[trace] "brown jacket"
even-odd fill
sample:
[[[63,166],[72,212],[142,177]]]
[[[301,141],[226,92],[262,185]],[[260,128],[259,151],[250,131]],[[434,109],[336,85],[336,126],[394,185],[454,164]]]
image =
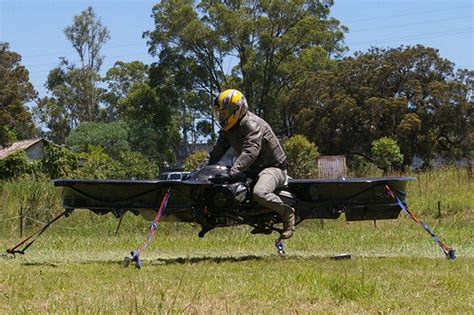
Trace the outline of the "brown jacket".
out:
[[[230,171],[230,175],[234,175],[243,171],[252,171],[259,172],[265,168],[270,167],[283,167],[286,163],[286,156],[276,136],[268,123],[253,113],[248,111],[237,124],[228,131],[221,130],[216,144],[210,154],[208,165],[216,164],[231,146],[236,153],[236,159]]]

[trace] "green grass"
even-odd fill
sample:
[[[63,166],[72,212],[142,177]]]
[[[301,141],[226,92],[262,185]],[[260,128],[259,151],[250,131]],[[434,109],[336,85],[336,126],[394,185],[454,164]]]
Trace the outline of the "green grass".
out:
[[[461,259],[455,262],[422,258],[359,259],[347,261],[335,261],[314,257],[298,257],[286,259],[256,256],[237,259],[178,261],[166,263],[157,262],[149,264],[139,271],[121,267],[116,261],[79,264],[20,264],[16,262],[9,262],[1,266],[9,269],[8,273],[1,271],[3,281],[0,287],[0,311],[4,313],[13,312],[110,313],[188,312],[207,313],[316,312],[320,313],[389,312],[405,313],[410,312],[439,313],[472,312],[472,262],[466,259]]]
[[[286,258],[279,257],[273,245],[276,235],[264,236],[250,235],[248,226],[213,230],[202,239],[197,237],[199,227],[188,224],[160,223],[154,239],[142,256],[143,266],[142,270],[122,267],[123,258],[144,242],[149,222],[127,213],[118,235],[113,235],[118,221],[111,216],[97,216],[85,210],[76,210],[72,215],[57,222],[24,255],[11,259],[0,259],[0,313],[151,313],[441,313],[474,313],[474,204],[473,183],[462,173],[449,169],[442,172],[417,174],[418,181],[410,184],[408,201],[411,209],[420,219],[429,224],[442,241],[457,249],[458,259],[448,261],[426,232],[402,213],[398,220],[367,222],[324,221],[324,228],[319,220],[303,222],[292,239],[285,242]],[[0,196],[0,250],[19,242],[18,218],[14,218],[21,204],[28,216],[40,221],[50,218],[53,212],[47,206],[60,211],[57,191],[45,183],[4,183]],[[328,257],[342,253],[352,253],[352,259],[336,261]],[[38,227],[34,220],[28,220],[25,235]],[[441,203],[442,216],[438,216],[437,201]],[[27,201],[34,202],[37,208],[28,207]]]
[[[293,238],[284,242],[288,255],[284,258],[277,256],[273,243],[275,236],[252,236],[244,226],[212,231],[204,239],[196,238],[198,228],[185,224],[161,223],[153,241],[142,255],[143,269],[137,270],[132,266],[125,268],[121,264],[124,256],[143,243],[146,233],[146,225],[135,232],[129,230],[137,224],[128,216],[118,236],[113,236],[114,229],[107,225],[106,218],[100,218],[102,225],[90,226],[84,230],[70,228],[66,219],[55,226],[31,248],[25,256],[0,260],[0,313],[44,312],[75,313],[93,312],[114,313],[184,312],[189,313],[264,313],[313,312],[319,313],[388,312],[425,312],[432,313],[473,312],[474,230],[472,224],[452,222],[433,225],[438,235],[449,244],[456,247],[459,257],[456,261],[446,260],[429,236],[407,218],[377,223],[376,229],[370,222],[346,224],[343,220],[326,222],[323,229],[318,221],[308,222],[301,226]],[[337,261],[328,258],[332,255],[348,252],[353,255],[353,259]],[[17,238],[0,240],[0,247],[5,248],[15,242]],[[87,216],[87,213],[76,212],[72,215]]]

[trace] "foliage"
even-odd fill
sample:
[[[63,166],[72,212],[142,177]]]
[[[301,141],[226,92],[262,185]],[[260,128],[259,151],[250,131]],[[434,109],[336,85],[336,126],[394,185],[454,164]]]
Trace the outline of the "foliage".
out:
[[[374,226],[373,222],[347,222],[343,219],[333,220],[308,220],[299,224],[293,238],[285,242],[287,260],[277,256],[273,245],[275,234],[255,237],[249,233],[249,228],[240,226],[214,230],[203,238],[195,237],[201,228],[192,224],[159,222],[155,239],[141,255],[144,264],[137,282],[137,274],[119,264],[128,250],[141,244],[149,229],[147,221],[128,212],[125,216],[118,234],[114,236],[118,220],[111,215],[97,216],[88,211],[76,210],[68,218],[59,220],[21,257],[22,263],[17,260],[0,259],[0,313],[58,313],[116,312],[118,306],[132,314],[139,310],[155,313],[278,313],[307,312],[322,313],[392,313],[435,313],[442,309],[458,313],[470,313],[472,308],[472,266],[474,262],[474,233],[472,217],[474,206],[473,183],[464,170],[452,168],[416,174],[417,180],[408,184],[408,201],[410,208],[420,219],[429,224],[443,241],[457,249],[459,256],[456,261],[446,260],[427,233],[402,213],[397,220],[381,220]],[[27,216],[44,222],[57,215],[60,208],[60,191],[48,181],[15,180],[0,183],[0,249],[9,248],[19,241],[18,212],[22,205],[35,204],[39,210],[34,216],[27,211]],[[355,259],[335,261],[327,257],[349,251]],[[40,223],[27,219],[28,225],[23,233],[29,234],[38,229]],[[442,218],[437,217],[437,201],[441,203]],[[150,292],[156,292],[154,303],[149,303]],[[408,281],[401,275],[412,276],[420,281]],[[116,295],[126,286],[130,290]],[[383,270],[385,274],[374,273],[374,270]],[[284,291],[280,288],[282,282],[286,283]]]
[[[35,135],[35,128],[31,113],[29,111],[26,104],[36,99],[37,94],[33,86],[29,81],[29,72],[21,63],[21,56],[17,53],[9,50],[9,44],[0,41],[0,146],[12,143],[16,140],[29,138]]]
[[[104,179],[145,179],[156,178],[158,173],[158,169],[155,163],[149,160],[138,152],[128,151],[119,152],[118,158],[114,159],[108,155],[101,146],[90,145],[88,151],[80,154],[80,158],[84,161],[82,166],[77,171],[75,176],[79,178]]]
[[[18,177],[27,174],[31,171],[31,166],[29,162],[25,150],[17,150],[6,157],[0,160],[0,179],[10,179]]]
[[[159,169],[156,162],[147,159],[144,155],[139,152],[129,151],[122,151],[119,156],[118,163],[118,169],[116,169],[113,175],[116,178],[141,179],[153,179],[158,177]]]
[[[390,169],[391,170],[393,166],[399,165],[403,160],[403,156],[400,152],[400,149],[396,141],[389,137],[383,137],[379,139],[372,142],[372,151],[371,151],[374,161],[380,169],[381,168],[384,172],[386,175]]]
[[[78,166],[78,159],[76,155],[68,148],[56,145],[56,144],[47,142],[44,146],[44,155],[40,163],[41,167],[41,170],[51,178],[53,179],[58,178],[64,178],[71,177]]]
[[[110,39],[110,33],[106,27],[102,25],[100,20],[95,13],[92,7],[89,6],[78,15],[74,16],[74,20],[72,25],[68,26],[64,29],[64,33],[76,51],[80,58],[82,69],[88,68],[97,72],[100,70],[103,60],[103,56],[100,55],[100,50],[105,43]]]
[[[373,162],[362,156],[354,155],[347,159],[348,165],[348,170],[349,174],[348,177],[380,177],[382,174],[381,169],[376,166]]]
[[[343,34],[346,28],[340,26],[339,21],[329,16],[329,8],[333,4],[332,0],[316,1],[312,0],[298,1],[249,1],[245,0],[231,1],[183,1],[165,0],[155,5],[153,9],[155,28],[145,33],[149,40],[150,51],[160,59],[151,69],[150,77],[153,86],[162,88],[170,102],[179,107],[184,118],[186,112],[198,111],[203,116],[199,119],[210,118],[210,100],[221,90],[231,87],[240,89],[245,95],[252,110],[265,119],[276,129],[285,129],[289,117],[282,98],[293,85],[310,69],[314,69],[327,62],[330,56],[338,55],[345,50],[342,44]],[[235,59],[235,65],[228,74],[226,64],[229,58]]]
[[[106,123],[85,122],[80,124],[77,128],[72,131],[66,139],[66,145],[76,152],[87,152],[89,145],[104,147],[105,152],[113,158],[118,158],[120,153],[126,151],[130,151],[130,146],[128,142],[129,126],[124,121],[116,121],[118,122]]]
[[[10,145],[17,140],[17,136],[14,128],[8,125],[4,125],[0,127],[0,144],[5,146],[9,146]]]
[[[124,113],[125,119],[130,128],[129,140],[132,150],[140,152],[149,159],[156,161],[160,165],[173,164],[175,159],[175,152],[180,141],[179,131],[175,123],[172,109],[167,101],[160,97],[156,90],[147,84],[135,84],[131,89],[130,94],[122,101],[126,110]]]
[[[99,107],[100,96],[102,92],[96,85],[100,78],[97,72],[88,68],[82,69],[70,64],[64,59],[58,67],[50,71],[46,85],[53,97],[45,97],[40,100],[35,108],[35,112],[36,118],[50,130],[47,136],[56,143],[63,144],[70,131],[76,127],[82,122],[97,121],[101,118]]]
[[[87,152],[82,152],[79,156],[82,165],[78,169],[74,177],[80,178],[101,179],[105,179],[110,177],[110,175],[116,167],[116,163],[109,155],[105,153],[103,148],[99,146],[90,145]]]
[[[0,179],[14,179],[23,176],[31,176],[34,178],[41,178],[46,177],[50,178],[71,177],[76,169],[78,164],[77,157],[67,148],[58,146],[52,143],[45,143],[43,150],[43,159],[36,161],[30,161],[27,156],[25,150],[18,150],[9,155],[5,158],[0,160]]]
[[[185,160],[183,164],[185,170],[188,171],[192,171],[196,170],[201,163],[208,157],[208,152],[206,151],[196,151],[189,155]]]
[[[107,120],[110,121],[116,120],[122,118],[122,113],[127,110],[120,107],[121,102],[128,94],[134,84],[141,83],[146,83],[148,80],[148,66],[139,61],[133,61],[128,63],[121,61],[117,61],[112,68],[108,69],[105,78],[102,79],[108,85],[108,90],[104,95],[104,101],[107,107]]]
[[[317,148],[313,143],[309,142],[305,136],[301,135],[295,135],[283,141],[283,147],[287,155],[289,165],[288,170],[289,176],[296,178],[306,178],[313,177],[317,172],[316,158],[320,155]]]
[[[57,143],[63,144],[69,132],[82,122],[99,121],[102,117],[99,105],[104,90],[97,86],[100,79],[99,72],[104,58],[100,55],[101,46],[110,38],[107,28],[103,26],[91,6],[74,17],[73,24],[65,28],[64,32],[79,56],[81,65],[77,66],[65,58],[61,58],[60,64],[49,73],[46,85],[52,96],[42,98],[38,103],[35,109],[35,117],[50,130],[48,137]]]
[[[455,74],[453,63],[441,58],[437,50],[418,45],[413,47],[402,47],[394,49],[385,49],[373,48],[366,52],[335,62],[331,68],[315,72],[305,77],[288,97],[293,100],[292,109],[298,118],[295,131],[306,135],[310,140],[317,141],[320,149],[325,154],[337,154],[370,156],[371,142],[382,137],[391,137],[399,143],[404,158],[403,165],[410,165],[415,155],[429,163],[437,153],[450,158],[459,158],[468,155],[472,137],[472,117],[474,110],[472,99],[472,71],[460,71]]]

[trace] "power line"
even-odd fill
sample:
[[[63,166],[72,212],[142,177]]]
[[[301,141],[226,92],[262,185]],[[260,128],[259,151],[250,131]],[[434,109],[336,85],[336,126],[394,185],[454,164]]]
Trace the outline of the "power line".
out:
[[[407,26],[415,25],[426,24],[443,21],[456,20],[468,18],[472,18],[472,14],[471,16],[456,17],[445,19],[432,20],[414,23],[398,25],[367,29],[357,30],[350,32],[350,34],[367,31],[384,29],[388,29]],[[135,46],[144,43],[131,43],[127,44],[123,44],[104,47],[102,49],[110,49],[115,48]],[[130,54],[111,56],[105,56],[108,58],[124,57],[133,56],[141,56],[148,55],[148,53],[142,53],[138,54]],[[25,67],[30,68],[42,66],[50,66],[57,65],[57,63],[50,63],[46,64],[37,64],[29,65],[25,64]],[[24,57],[41,56],[56,55],[60,55],[60,53],[49,53],[47,54],[39,54],[35,55],[23,56]],[[372,41],[366,41],[370,43]],[[357,44],[359,43],[354,43]]]
[[[147,53],[138,53],[136,54],[132,54],[118,55],[114,55],[106,56],[104,57],[108,59],[111,58],[125,57],[134,56],[149,56],[149,54]],[[36,67],[45,66],[57,66],[58,64],[58,62],[54,63],[42,64],[35,64],[29,65],[25,63],[24,66],[28,69]],[[73,63],[79,63],[80,61],[79,59],[76,59],[72,60],[67,60]]]
[[[343,22],[348,23],[368,21],[375,20],[386,19],[394,17],[401,17],[432,13],[439,12],[443,12],[463,8],[469,7],[473,8],[473,5],[464,5],[466,6],[461,6],[443,9],[426,11],[422,11],[418,12],[386,16],[371,18],[367,19],[351,20]],[[141,45],[145,42],[137,42],[133,43],[122,44],[110,46],[105,46],[101,49],[107,49],[132,46]],[[22,56],[28,58],[46,56],[52,56],[66,54],[70,52],[58,52],[56,53],[50,53],[40,54],[28,55]],[[371,30],[373,29],[365,29],[363,30],[357,30],[353,32]],[[442,20],[433,20],[433,22],[438,21],[444,21]],[[415,23],[412,25],[416,25],[419,23]],[[460,18],[466,18],[465,16]],[[405,26],[404,24],[399,26]],[[423,21],[419,24],[424,23]],[[445,20],[450,20],[449,18]],[[396,25],[392,27],[397,27]],[[452,18],[455,19],[457,18]],[[381,27],[384,28],[386,27]]]
[[[350,31],[350,33],[355,33],[369,31],[387,29],[410,26],[416,25],[427,24],[435,22],[440,22],[444,21],[457,20],[469,18],[470,18],[474,17],[471,14],[470,16],[456,17],[444,19],[432,20],[419,22],[413,23],[396,25],[379,27],[375,28],[362,29],[358,30]]]
[[[472,32],[473,28],[462,28],[464,29],[459,29],[442,32],[438,32],[419,34],[395,38],[380,39],[347,43],[350,46],[364,45],[374,43],[381,43],[394,42],[402,40],[412,40],[437,37],[448,35],[455,35],[464,34]],[[140,54],[132,54],[120,55],[108,56],[108,58],[114,58],[136,56],[150,56],[146,53],[142,53]],[[50,73],[48,72],[44,74],[36,74],[30,77],[30,79],[43,77]]]
[[[106,50],[114,48],[126,47],[133,46],[143,45],[147,43],[141,42],[135,42],[137,43],[119,44],[120,45],[106,46],[102,47],[102,50]],[[68,52],[66,52],[62,51],[64,52],[46,53],[42,54],[26,55],[22,56],[25,57],[30,58],[48,56],[59,56],[61,55],[70,53],[70,51]]]
[[[132,54],[120,55],[106,56],[109,58],[119,58],[123,57],[140,56],[149,56],[149,54],[147,53],[141,53],[139,54]],[[50,71],[49,69],[48,71],[43,74],[37,74],[37,73],[34,75],[29,77],[30,79],[33,78],[43,77],[48,75]],[[53,64],[50,65],[56,66],[59,64],[55,63]],[[28,69],[32,66],[27,66],[26,65],[24,66]],[[78,60],[75,62],[79,62]],[[115,63],[114,61],[113,63]]]
[[[369,44],[375,42],[381,43],[386,42],[392,42],[402,40],[409,40],[429,38],[442,36],[447,35],[454,35],[461,34],[470,33],[474,30],[471,28],[463,28],[465,29],[449,30],[451,31],[441,32],[437,32],[429,33],[414,35],[407,36],[396,38],[392,38],[373,40],[363,41],[357,42],[347,43],[349,46],[354,45]]]
[[[344,23],[347,23],[362,22],[375,20],[386,19],[397,17],[403,17],[410,16],[427,14],[432,13],[443,12],[468,7],[473,8],[473,5],[466,5],[462,6],[447,8],[435,10],[425,11],[421,11],[417,12],[400,14],[387,16],[377,17],[365,19],[361,19],[355,20],[344,21]]]

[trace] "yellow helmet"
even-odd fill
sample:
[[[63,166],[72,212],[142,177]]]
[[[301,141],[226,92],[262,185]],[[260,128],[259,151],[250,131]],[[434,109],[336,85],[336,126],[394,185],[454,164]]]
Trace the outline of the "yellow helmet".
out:
[[[233,89],[229,89],[222,92],[215,98],[214,105],[214,109],[218,114],[221,127],[225,131],[227,131],[233,127],[238,121],[247,111],[248,106],[246,100],[244,96],[240,91]]]

